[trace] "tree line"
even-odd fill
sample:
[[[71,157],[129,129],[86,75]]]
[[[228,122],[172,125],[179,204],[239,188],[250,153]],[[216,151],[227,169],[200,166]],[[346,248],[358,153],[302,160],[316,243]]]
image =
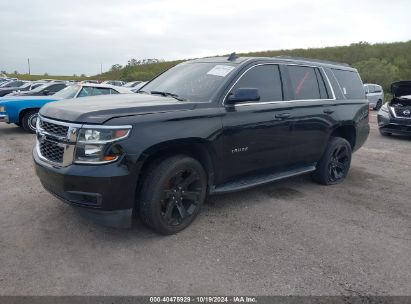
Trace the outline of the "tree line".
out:
[[[274,57],[282,55],[326,60],[346,63],[358,69],[364,83],[374,83],[382,85],[385,90],[388,91],[391,83],[400,80],[411,80],[411,41],[406,42],[382,43],[371,44],[367,42],[354,43],[347,46],[342,46],[319,48],[280,50],[243,53],[238,56]],[[122,66],[118,64],[112,66],[110,71],[96,76],[106,79],[119,79],[127,81],[138,80],[149,80],[184,60],[170,61],[166,61],[159,59],[144,59],[142,60],[130,59],[126,65]]]

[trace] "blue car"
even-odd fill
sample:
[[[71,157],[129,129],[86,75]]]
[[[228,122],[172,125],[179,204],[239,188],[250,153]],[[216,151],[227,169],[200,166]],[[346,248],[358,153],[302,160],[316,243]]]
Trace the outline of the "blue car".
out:
[[[30,133],[36,133],[36,123],[39,109],[45,104],[63,99],[79,98],[81,97],[101,95],[125,93],[133,93],[129,90],[124,88],[111,86],[112,85],[105,85],[85,83],[83,84],[69,86],[51,96],[13,96],[0,98],[0,122],[13,123],[21,127],[26,131]]]

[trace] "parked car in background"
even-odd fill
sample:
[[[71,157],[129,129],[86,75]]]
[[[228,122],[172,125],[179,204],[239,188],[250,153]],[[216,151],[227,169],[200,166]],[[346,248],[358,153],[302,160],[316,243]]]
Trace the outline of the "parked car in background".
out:
[[[364,84],[364,87],[367,99],[368,99],[370,108],[374,109],[375,110],[379,110],[384,103],[384,93],[383,89],[380,85],[376,84]]]
[[[381,135],[390,135],[394,134],[407,135],[411,135],[411,80],[409,81],[402,81],[396,82],[391,85],[391,92],[393,96],[392,100],[384,104],[379,111],[377,117],[378,125]]]
[[[40,82],[45,83],[58,81],[59,80],[51,79],[42,79],[37,81]]]
[[[32,83],[30,82],[23,82],[22,85],[18,86],[8,87],[0,87],[0,97],[2,97],[10,93],[17,91],[27,91],[31,89],[32,85]]]
[[[45,83],[41,84],[34,89],[27,91],[14,92],[8,95],[19,96],[44,96],[53,95],[68,86],[65,83],[61,82],[52,82],[48,83]]]
[[[127,93],[131,93],[131,91],[127,89],[108,85],[88,84],[83,84],[79,85],[75,85],[69,86],[51,96],[13,96],[0,98],[0,122],[13,123],[22,127],[26,132],[35,133],[37,116],[40,108],[47,103],[63,99],[79,98],[81,97],[112,94]],[[75,104],[72,105],[75,109]]]
[[[143,82],[141,81],[134,81],[130,82],[126,82],[128,83],[124,84],[124,87],[131,88],[132,88],[141,83]]]
[[[228,193],[302,174],[312,173],[314,180],[321,184],[330,185],[342,182],[349,171],[352,153],[363,145],[369,134],[369,109],[361,79],[356,69],[341,64],[312,60],[273,58],[239,58],[231,54],[229,58],[217,57],[190,61],[177,65],[146,84],[138,93],[121,96],[102,96],[89,98],[75,107],[68,100],[49,104],[40,110],[36,146],[33,150],[36,172],[46,190],[77,207],[90,219],[112,226],[130,227],[132,214],[139,216],[143,223],[162,234],[173,234],[187,227],[198,214],[207,194]]]
[[[144,85],[148,83],[149,82],[140,82],[140,83],[131,88],[131,91],[135,93],[139,91]]]
[[[12,80],[7,82],[6,82],[0,85],[0,88],[8,88],[19,87],[26,83],[26,81],[18,80]]]
[[[122,86],[126,83],[124,81],[116,80],[108,80],[101,83],[103,84],[107,84],[117,86]]]

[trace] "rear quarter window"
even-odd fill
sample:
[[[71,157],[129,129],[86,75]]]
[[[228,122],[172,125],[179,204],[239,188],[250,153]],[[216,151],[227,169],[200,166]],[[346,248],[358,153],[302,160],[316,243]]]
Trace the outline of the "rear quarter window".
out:
[[[344,95],[348,99],[365,99],[365,93],[363,85],[360,77],[357,72],[353,71],[342,70],[332,69],[333,72],[339,84]]]

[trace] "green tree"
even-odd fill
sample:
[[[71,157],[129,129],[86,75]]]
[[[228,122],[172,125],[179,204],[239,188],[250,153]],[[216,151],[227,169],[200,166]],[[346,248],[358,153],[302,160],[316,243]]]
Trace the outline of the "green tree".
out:
[[[375,83],[383,86],[385,90],[388,90],[390,86],[393,81],[399,80],[399,70],[397,66],[389,62],[385,59],[369,58],[371,59],[361,61],[353,64],[354,67],[357,68],[362,78],[363,82],[368,83]]]
[[[122,65],[118,64],[115,64],[111,66],[110,71],[120,71],[122,69]]]

